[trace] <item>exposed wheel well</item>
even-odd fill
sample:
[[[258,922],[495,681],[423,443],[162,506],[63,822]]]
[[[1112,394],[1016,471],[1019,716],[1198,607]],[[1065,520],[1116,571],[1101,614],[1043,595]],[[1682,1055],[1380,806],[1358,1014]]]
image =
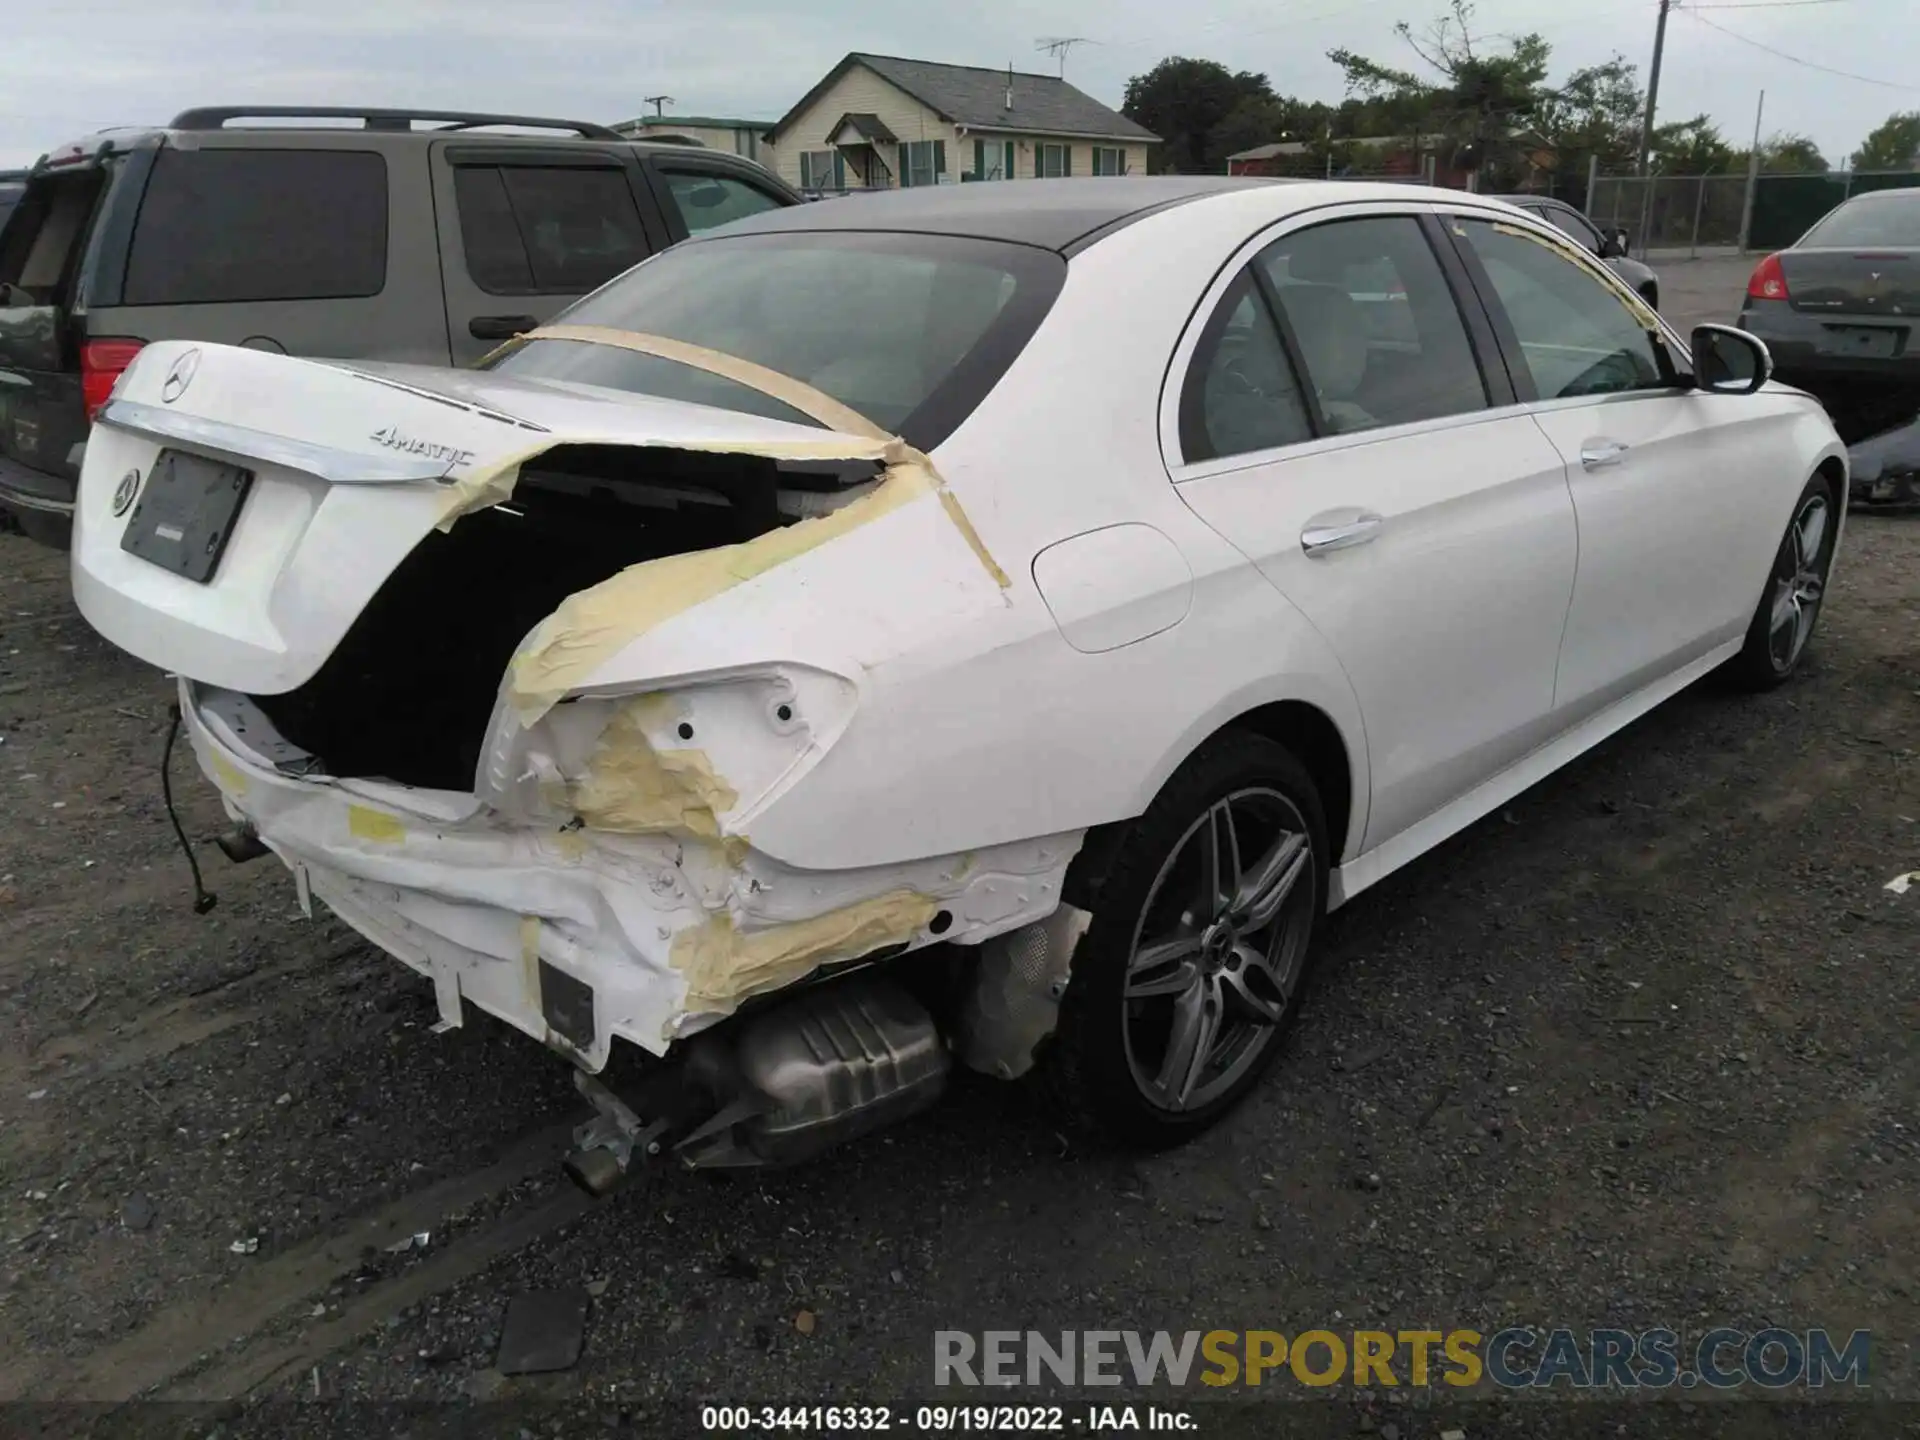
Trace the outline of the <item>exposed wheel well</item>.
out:
[[[1837,489],[1845,482],[1845,468],[1838,457],[1829,457],[1816,468],[1816,473],[1825,476]],[[1843,492],[1835,496],[1839,503],[1844,504],[1847,498]]]
[[[1353,788],[1350,758],[1337,726],[1323,711],[1304,701],[1282,701],[1265,705],[1240,715],[1207,737],[1209,741],[1226,730],[1238,729],[1252,732],[1281,744],[1297,757],[1318,787],[1325,814],[1331,856],[1335,865],[1344,853],[1349,831]],[[1130,819],[1096,826],[1089,830],[1065,880],[1064,898],[1083,909],[1095,909],[1109,860]]]
[[[1657,309],[1659,300],[1659,288],[1657,282],[1649,281],[1642,285],[1639,292],[1644,300],[1651,306]]]

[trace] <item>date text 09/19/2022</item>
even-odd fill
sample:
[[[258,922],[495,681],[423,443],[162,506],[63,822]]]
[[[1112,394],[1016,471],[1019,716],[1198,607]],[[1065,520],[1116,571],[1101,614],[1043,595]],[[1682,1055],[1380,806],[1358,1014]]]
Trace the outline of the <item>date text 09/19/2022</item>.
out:
[[[911,1408],[880,1405],[703,1406],[700,1413],[701,1429],[710,1432],[839,1431],[1001,1434],[1024,1433],[1072,1433],[1092,1435],[1133,1431],[1192,1432],[1198,1428],[1192,1415],[1181,1409],[1126,1404],[1069,1406],[1043,1405],[923,1405]]]

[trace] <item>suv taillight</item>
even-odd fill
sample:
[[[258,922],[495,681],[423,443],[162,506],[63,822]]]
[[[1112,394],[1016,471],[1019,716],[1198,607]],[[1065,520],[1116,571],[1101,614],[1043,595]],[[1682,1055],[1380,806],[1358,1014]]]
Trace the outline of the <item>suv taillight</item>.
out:
[[[143,340],[128,338],[104,338],[86,341],[81,352],[82,393],[87,417],[90,422],[108,400],[120,376],[145,344]]]
[[[1790,295],[1778,254],[1771,254],[1761,261],[1752,274],[1747,291],[1748,298],[1771,300],[1789,300]]]

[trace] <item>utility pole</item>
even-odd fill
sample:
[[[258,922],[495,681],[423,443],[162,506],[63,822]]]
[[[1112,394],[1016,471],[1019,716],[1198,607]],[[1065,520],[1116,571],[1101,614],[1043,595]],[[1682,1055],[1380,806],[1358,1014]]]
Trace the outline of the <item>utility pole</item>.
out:
[[[1067,55],[1073,47],[1093,42],[1087,37],[1043,37],[1036,42],[1036,49],[1047,52],[1055,57],[1058,64],[1058,74],[1063,79]]]
[[[1756,108],[1756,117],[1745,187],[1739,241],[1740,253],[1745,254],[1749,250],[1753,212],[1760,170],[1760,138],[1764,107],[1765,91],[1761,90]]]
[[[1639,147],[1638,170],[1643,177],[1648,172],[1650,152],[1652,142],[1668,15],[1673,0],[1659,0],[1657,24]]]
[[[643,103],[654,106],[656,118],[663,117],[664,105],[668,103],[674,103],[674,97],[666,95],[643,97]]]

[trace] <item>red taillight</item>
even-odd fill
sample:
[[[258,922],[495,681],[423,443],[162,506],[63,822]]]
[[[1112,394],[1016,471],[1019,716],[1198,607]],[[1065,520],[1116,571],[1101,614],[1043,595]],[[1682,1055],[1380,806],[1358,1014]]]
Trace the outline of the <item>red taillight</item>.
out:
[[[126,338],[103,338],[85,342],[81,354],[82,391],[87,418],[91,421],[108,400],[120,376],[144,345],[143,340]]]
[[[1788,300],[1790,295],[1778,254],[1772,254],[1762,260],[1751,276],[1747,292],[1749,299]]]

